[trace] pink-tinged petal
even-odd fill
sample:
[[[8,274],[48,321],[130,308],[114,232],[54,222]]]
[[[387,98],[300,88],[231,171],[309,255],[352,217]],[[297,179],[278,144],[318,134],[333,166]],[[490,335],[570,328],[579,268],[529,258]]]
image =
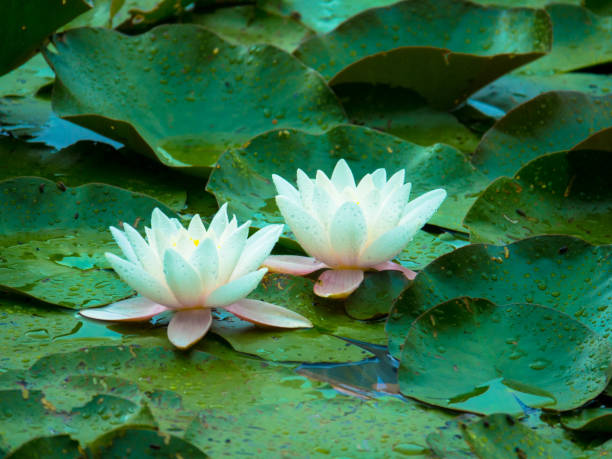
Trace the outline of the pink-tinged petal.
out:
[[[257,300],[244,299],[223,308],[242,319],[258,325],[283,328],[310,328],[314,326],[308,319],[297,313],[285,308],[269,303]]]
[[[273,255],[266,258],[261,266],[268,268],[270,272],[284,273],[299,276],[306,275],[318,270],[329,267],[327,265],[311,257],[287,255]]]
[[[98,320],[124,322],[135,321],[146,321],[156,315],[169,309],[144,297],[135,297],[129,299],[123,300],[101,308],[89,309],[80,311],[80,314],[85,317]]]
[[[338,299],[345,298],[358,288],[364,278],[364,272],[361,270],[327,270],[322,273],[315,284],[314,289],[315,294],[322,297]]]
[[[403,273],[407,279],[412,280],[416,277],[417,273],[397,263],[391,261],[387,261],[371,267],[378,271],[393,270],[398,271]]]
[[[212,315],[210,309],[191,309],[187,310],[179,310],[173,316],[168,326],[168,338],[174,345],[180,349],[186,349],[190,347],[200,340],[208,331],[212,323]]]

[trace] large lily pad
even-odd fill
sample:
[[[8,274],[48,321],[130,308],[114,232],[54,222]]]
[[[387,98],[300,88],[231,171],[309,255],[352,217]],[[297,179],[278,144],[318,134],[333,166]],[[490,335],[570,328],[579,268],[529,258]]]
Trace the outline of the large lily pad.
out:
[[[454,107],[476,90],[504,74],[545,54],[549,49],[551,41],[551,30],[547,14],[543,10],[484,7],[468,2],[453,0],[406,0],[387,7],[371,9],[351,18],[329,33],[306,40],[296,51],[296,55],[309,65],[317,70],[334,85],[351,82],[384,83],[393,86],[402,86],[416,91],[433,104],[445,108]]]
[[[258,136],[244,149],[227,151],[220,159],[217,167],[211,175],[207,189],[214,194],[220,203],[228,202],[233,211],[242,219],[252,219],[255,225],[283,222],[274,200],[276,193],[271,177],[273,173],[295,183],[296,171],[299,167],[312,177],[319,168],[329,175],[339,158],[346,158],[357,179],[382,167],[386,169],[388,176],[401,168],[406,169],[406,180],[412,182],[413,197],[436,188],[444,188],[449,196],[431,220],[431,224],[462,231],[461,221],[475,199],[476,195],[488,182],[484,176],[474,169],[464,155],[450,146],[442,145],[422,147],[370,129],[354,126],[339,126],[322,135],[311,135],[293,130],[275,131]]]
[[[119,279],[112,271],[104,256],[104,252],[119,252],[107,228],[112,225],[117,226],[124,221],[142,228],[147,223],[154,208],[158,207],[168,215],[175,215],[168,207],[150,197],[103,184],[91,184],[73,188],[41,178],[23,177],[0,182],[2,201],[0,209],[0,244],[2,248],[0,260],[0,287],[51,303],[77,309],[102,305],[130,296],[133,290]]]
[[[579,239],[565,236],[539,236],[504,246],[494,246],[476,244],[460,248],[439,258],[424,269],[404,292],[401,299],[395,303],[387,321],[390,351],[395,355],[399,355],[400,346],[414,319],[427,310],[442,302],[459,297],[485,298],[499,305],[510,303],[532,303],[549,307],[573,316],[612,341],[612,322],[610,304],[612,297],[612,289],[609,276],[612,256],[612,246],[593,246]]]
[[[39,0],[29,1],[25,3],[18,0],[5,0],[2,5],[0,27],[0,41],[3,45],[2,53],[0,59],[0,76],[19,66],[29,59],[47,36],[51,35],[55,30],[83,12],[87,11],[91,7],[83,0]]]
[[[607,340],[570,316],[550,308],[528,304],[509,304],[497,306],[486,300],[463,298],[449,301],[430,309],[417,318],[408,331],[403,348],[398,376],[402,394],[422,401],[447,408],[483,414],[500,413],[523,414],[523,405],[560,411],[573,409],[582,405],[602,392],[608,384],[612,348]]]
[[[319,75],[285,52],[270,46],[247,47],[232,45],[205,29],[195,25],[169,25],[157,27],[145,34],[131,37],[103,29],[75,29],[54,38],[58,53],[47,51],[46,55],[54,69],[58,80],[53,96],[53,107],[62,117],[113,138],[138,151],[155,156],[165,165],[179,167],[197,166],[202,173],[207,173],[225,149],[241,145],[256,135],[274,128],[293,127],[317,134],[346,119],[336,99]],[[181,51],[176,50],[175,43],[181,43]],[[97,59],[89,58],[93,52]]]
[[[13,459],[37,457],[44,457],[50,459],[81,459],[82,450],[78,442],[74,440],[67,434],[61,434],[47,437],[39,437],[31,440],[25,443],[4,457]]]
[[[532,159],[547,153],[568,150],[599,131],[612,126],[612,96],[593,97],[583,93],[570,91],[564,92],[559,91],[541,94],[513,110],[500,120],[486,133],[474,154],[472,160],[477,167],[491,178],[496,178],[504,175],[513,176],[520,167]]]
[[[0,77],[0,96],[25,96],[34,94],[42,87],[54,81],[54,73],[46,62],[41,54],[37,54],[29,60],[23,65]]]
[[[589,408],[581,410],[575,413],[569,413],[565,414],[561,417],[561,421],[564,427],[568,429],[584,432],[603,432],[612,433],[612,408],[602,407],[600,408]]]
[[[551,52],[537,61],[519,69],[519,72],[530,73],[541,73],[545,72],[554,73],[570,71],[612,61],[612,18],[600,16],[578,5],[552,4],[547,5],[545,9],[552,19],[554,39]]]
[[[612,244],[612,190],[610,186],[610,173],[612,169],[612,152],[592,151],[580,151],[552,153],[535,159],[519,170],[513,179],[502,177],[492,183],[477,200],[463,222],[470,229],[472,241],[502,244],[526,237],[542,234],[563,234],[577,236],[594,244]]]

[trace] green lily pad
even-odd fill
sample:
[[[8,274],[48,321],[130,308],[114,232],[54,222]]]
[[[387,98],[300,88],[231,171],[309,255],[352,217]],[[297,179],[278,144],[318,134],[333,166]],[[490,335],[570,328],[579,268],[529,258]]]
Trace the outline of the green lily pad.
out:
[[[309,29],[293,18],[270,13],[254,5],[220,8],[208,14],[198,14],[189,18],[191,22],[204,26],[230,42],[241,45],[266,44],[272,45],[291,53],[295,50],[303,39],[312,33]]]
[[[454,240],[448,236],[449,232],[437,236],[425,231],[419,231],[412,240],[397,257],[397,261],[404,266],[412,270],[420,270],[440,256],[450,252],[456,248],[458,242],[460,246],[466,244],[464,241]]]
[[[497,306],[486,300],[463,298],[443,303],[427,311],[417,318],[408,331],[403,348],[398,376],[401,392],[405,395],[440,407],[483,414],[504,413],[523,414],[523,405],[561,411],[577,408],[603,391],[608,383],[612,348],[607,340],[570,316],[550,308],[527,304],[509,304]]]
[[[576,458],[560,445],[543,437],[514,418],[508,415],[497,413],[482,419],[478,422],[464,426],[463,435],[466,442],[470,445],[472,450],[478,457],[491,458],[504,458],[508,457],[525,458],[537,457],[551,459]]]
[[[74,440],[67,434],[62,434],[46,437],[39,437],[26,442],[11,453],[3,457],[7,459],[23,459],[37,457],[44,457],[50,459],[78,459],[82,458],[82,451],[78,442]]]
[[[0,209],[0,245],[2,249],[0,259],[0,287],[64,307],[77,309],[102,305],[130,296],[134,291],[114,274],[104,256],[107,251],[118,253],[118,249],[107,228],[125,221],[142,229],[149,219],[153,209],[157,206],[168,215],[176,216],[169,208],[152,198],[107,185],[92,184],[71,188],[41,178],[21,177],[0,182],[2,205]]]
[[[0,137],[0,179],[22,175],[45,177],[51,180],[60,180],[67,186],[78,186],[86,183],[99,182],[121,187],[134,192],[144,193],[162,202],[175,211],[179,211],[185,206],[187,195],[184,184],[193,180],[171,171],[153,162],[137,161],[133,158],[119,152],[109,145],[84,141],[80,142],[60,151],[55,151],[38,144],[27,143],[8,137]],[[201,180],[194,180],[203,189]]]
[[[536,158],[518,171],[513,179],[502,177],[492,183],[476,201],[466,216],[463,224],[470,229],[472,241],[502,244],[527,237],[543,234],[562,234],[576,236],[594,244],[612,244],[612,190],[610,186],[610,172],[612,168],[612,152],[590,151],[583,151],[553,153]]]
[[[98,438],[89,446],[96,457],[127,457],[152,458],[185,457],[197,459],[209,457],[191,443],[173,435],[160,432],[156,429],[146,428],[137,425],[121,427]]]
[[[539,95],[513,110],[500,120],[485,134],[471,160],[478,168],[492,179],[502,176],[512,176],[527,162],[546,153],[568,150],[601,130],[612,126],[612,95],[597,97],[578,92],[566,91],[568,92],[551,92]]]
[[[54,38],[58,53],[47,50],[46,55],[55,71],[58,80],[53,95],[53,106],[60,116],[117,140],[137,151],[156,156],[164,165],[176,167],[196,166],[190,172],[208,173],[223,151],[243,144],[256,135],[274,128],[297,128],[316,134],[346,119],[335,97],[318,74],[287,53],[270,46],[243,47],[230,44],[204,28],[194,25],[169,25],[158,27],[142,35],[128,36],[104,29],[74,29]],[[177,52],[174,44],[181,42],[181,50]],[[97,59],[89,59],[93,52]]]
[[[50,35],[57,29],[91,7],[83,0],[37,0],[24,3],[18,0],[4,0],[0,26],[0,41],[3,45],[3,50],[0,60],[0,75],[4,75],[13,69],[18,67],[35,54],[37,48],[42,45],[45,38]]]
[[[485,298],[499,305],[510,303],[531,303],[549,307],[574,317],[612,341],[612,323],[610,303],[612,299],[612,291],[609,280],[612,252],[612,246],[593,246],[579,239],[565,236],[540,236],[523,240],[504,246],[494,246],[475,244],[460,248],[439,258],[424,269],[404,292],[401,299],[394,304],[389,316],[386,328],[389,338],[389,351],[397,357],[400,352],[400,346],[414,319],[437,304],[459,297]]]
[[[410,282],[402,273],[394,271],[385,271],[383,272],[376,272],[366,273],[364,280],[360,288],[348,297],[345,301],[345,309],[348,315],[354,319],[365,320],[381,317],[387,315],[392,304],[400,295],[403,290]]]
[[[370,9],[348,20],[329,33],[311,38],[302,43],[295,54],[305,63],[320,72],[333,85],[344,83],[381,83],[413,89],[435,106],[446,108],[455,107],[476,90],[504,74],[545,54],[550,48],[551,30],[548,16],[543,10],[484,7],[467,2],[454,0],[432,0],[422,1],[408,0],[386,7]]]
[[[53,82],[55,77],[53,72],[41,54],[37,54],[21,66],[0,77],[0,96],[25,96],[35,94],[40,88]]]
[[[517,70],[522,73],[553,73],[566,72],[612,61],[612,18],[600,16],[579,5],[552,4],[546,6],[545,10],[550,15],[552,22],[554,39],[550,53],[538,60]]]
[[[588,408],[581,410],[576,413],[569,413],[562,415],[561,420],[564,427],[568,429],[584,432],[601,432],[612,433],[612,408],[603,407],[601,408]]]
[[[600,16],[612,16],[612,3],[609,2],[609,0],[584,0],[584,6]]]
[[[447,144],[467,153],[473,153],[478,143],[479,137],[458,121],[452,114],[431,108],[421,96],[407,89],[401,88],[393,88],[383,85],[349,84],[335,85],[334,90],[339,97],[352,123],[367,126],[388,133],[417,144],[425,146],[441,143]]]
[[[596,150],[604,152],[612,152],[612,127],[598,131],[583,141],[576,145],[572,149],[573,151],[584,150]]]
[[[612,91],[612,76],[607,75],[584,73],[569,73],[565,74],[543,75],[507,74],[473,94],[472,99],[492,105],[506,112],[531,99],[546,92],[555,91],[572,91],[583,92],[592,96],[604,96]]]
[[[276,193],[271,177],[274,172],[295,184],[296,169],[300,168],[312,177],[319,168],[329,175],[340,158],[346,158],[357,179],[382,167],[386,169],[388,176],[403,167],[406,171],[406,181],[412,182],[412,195],[416,196],[437,188],[444,188],[449,195],[429,223],[460,231],[465,230],[460,223],[479,192],[489,181],[474,168],[463,154],[451,147],[442,144],[429,147],[422,147],[376,131],[356,126],[338,126],[322,135],[314,135],[292,130],[273,131],[254,138],[245,149],[227,151],[220,159],[208,182],[207,190],[214,194],[220,203],[227,202],[239,218],[252,220],[255,226],[284,222],[274,200]]]

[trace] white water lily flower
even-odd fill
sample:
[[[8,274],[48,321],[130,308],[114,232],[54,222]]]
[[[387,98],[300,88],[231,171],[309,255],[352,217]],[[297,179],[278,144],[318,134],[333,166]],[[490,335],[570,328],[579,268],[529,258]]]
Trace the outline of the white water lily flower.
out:
[[[178,348],[188,348],[204,336],[212,324],[211,308],[223,308],[244,320],[261,325],[286,328],[313,327],[306,318],[285,308],[264,302],[245,298],[259,283],[268,269],[259,269],[262,262],[269,254],[281,234],[283,225],[269,225],[248,238],[250,221],[238,227],[235,215],[230,222],[227,215],[227,206],[223,204],[206,230],[199,215],[193,217],[186,230],[177,219],[170,219],[157,208],[153,211],[150,228],[145,228],[146,240],[131,226],[124,224],[124,231],[111,227],[111,233],[127,259],[106,252],[106,257],[119,276],[142,296],[121,301],[102,308],[80,311],[83,316],[99,320],[122,321],[145,321],[162,312],[170,310],[174,312],[168,327],[168,338]]]
[[[272,175],[277,190],[276,203],[300,245],[312,257],[288,256],[269,256],[263,264],[272,271],[303,275],[325,268],[332,268],[321,273],[314,288],[316,294],[323,297],[344,298],[354,291],[363,281],[365,270],[397,270],[403,272],[410,280],[417,274],[390,260],[398,255],[419,230],[432,216],[447,196],[444,189],[433,190],[409,202],[411,183],[404,183],[404,169],[400,170],[387,180],[385,169],[378,169],[372,173],[365,175],[357,186],[347,162],[341,158],[336,165],[330,179],[319,169],[315,179],[311,179],[301,170],[297,169],[297,189],[281,177]]]

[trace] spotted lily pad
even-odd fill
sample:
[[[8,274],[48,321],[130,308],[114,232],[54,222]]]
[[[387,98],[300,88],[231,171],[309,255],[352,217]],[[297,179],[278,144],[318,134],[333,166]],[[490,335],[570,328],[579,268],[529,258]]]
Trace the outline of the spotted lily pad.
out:
[[[473,241],[501,244],[526,237],[541,234],[563,234],[576,236],[594,244],[612,244],[612,191],[610,187],[610,172],[612,168],[612,152],[592,151],[580,151],[554,153],[542,156],[532,161],[518,171],[514,178],[501,177],[492,183],[477,200],[465,218],[464,225],[469,227]]]
[[[74,440],[67,434],[62,434],[46,437],[39,437],[28,441],[4,457],[8,459],[10,458],[15,459],[33,457],[43,457],[51,459],[80,459],[82,456],[82,451],[78,442]]]
[[[19,67],[8,73],[0,77],[0,96],[25,96],[34,94],[42,87],[54,81],[54,74],[40,53],[36,55]]]
[[[385,7],[370,9],[348,20],[329,33],[312,37],[301,44],[295,54],[304,62],[320,72],[333,85],[350,82],[381,83],[409,88],[424,96],[431,104],[444,108],[454,107],[478,89],[502,75],[543,55],[550,49],[551,31],[548,15],[543,10],[484,7],[468,2],[453,0],[407,0]]]
[[[296,171],[299,167],[312,177],[319,168],[329,175],[339,158],[346,158],[357,179],[379,168],[386,168],[388,176],[403,167],[406,171],[406,181],[412,182],[412,197],[437,188],[444,188],[449,195],[429,223],[460,231],[464,229],[460,222],[475,199],[477,192],[489,182],[469,162],[465,155],[451,147],[441,144],[428,147],[422,147],[386,134],[358,126],[339,126],[321,135],[312,135],[294,130],[283,130],[266,133],[252,140],[246,148],[226,152],[220,159],[210,178],[206,189],[214,194],[220,203],[228,202],[231,208],[240,218],[253,220],[255,225],[284,222],[274,200],[276,193],[271,177],[273,173],[295,183]]]
[[[73,188],[41,178],[24,177],[0,181],[0,235],[0,287],[51,303],[75,309],[103,305],[130,296],[133,290],[116,276],[105,259],[104,252],[119,252],[107,227],[127,222],[142,229],[149,219],[153,208],[158,207],[168,215],[175,215],[168,207],[149,197],[104,184],[91,184]]]
[[[522,414],[524,406],[563,411],[579,407],[602,392],[608,384],[612,349],[608,341],[572,317],[550,308],[527,304],[509,304],[497,306],[486,300],[463,298],[443,303],[430,309],[417,318],[408,331],[403,347],[399,372],[400,389],[403,394],[428,403],[452,409],[483,414],[503,413]]]
[[[460,248],[439,258],[424,269],[404,292],[401,299],[394,304],[386,325],[390,350],[395,356],[399,356],[401,346],[413,320],[421,314],[438,304],[459,297],[485,298],[499,305],[511,303],[531,303],[549,307],[574,317],[612,342],[612,323],[610,303],[612,299],[612,292],[609,273],[612,261],[612,246],[593,246],[579,239],[565,236],[541,236],[523,240],[504,246],[495,246],[475,244]]]
[[[513,110],[500,120],[485,134],[472,158],[473,163],[483,172],[493,179],[502,176],[512,176],[527,162],[546,153],[568,150],[601,130],[612,126],[612,95],[595,97],[579,92],[561,91],[541,94]]]
[[[561,421],[564,427],[568,429],[584,432],[601,432],[612,433],[612,408],[601,407],[599,408],[587,408],[574,413],[569,413],[565,414],[561,417]]]
[[[57,53],[47,50],[46,55],[56,73],[58,81],[53,94],[53,108],[63,117],[121,142],[140,152],[156,156],[164,165],[176,167],[196,166],[190,171],[207,173],[225,149],[241,145],[257,134],[276,128],[297,128],[316,134],[346,119],[335,97],[318,74],[287,53],[270,46],[245,47],[230,44],[202,27],[194,25],[168,25],[158,27],[142,35],[129,36],[103,29],[75,29],[55,37]],[[181,51],[176,51],[175,44],[181,42]],[[89,59],[93,52],[97,59]]]

